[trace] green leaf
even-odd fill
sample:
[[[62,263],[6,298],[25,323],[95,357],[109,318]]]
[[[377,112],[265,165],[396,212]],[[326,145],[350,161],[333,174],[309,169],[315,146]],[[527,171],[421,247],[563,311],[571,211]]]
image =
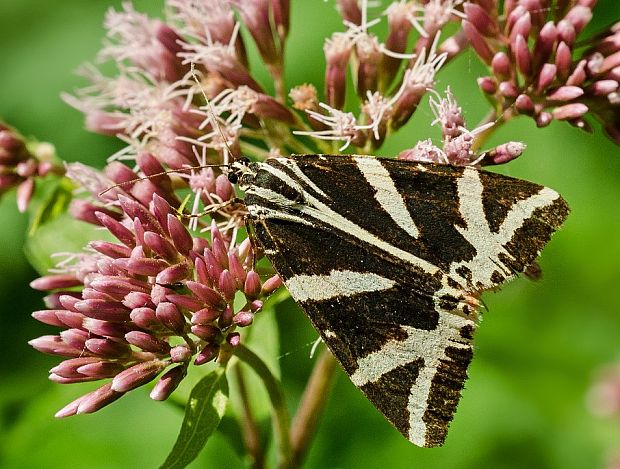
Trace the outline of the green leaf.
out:
[[[184,420],[177,440],[168,457],[161,467],[163,469],[184,468],[197,457],[209,438],[217,428],[224,414],[228,398],[228,386],[224,367],[218,367],[211,373],[201,380],[193,389],[187,404]]]
[[[73,196],[72,192],[74,188],[73,184],[66,178],[45,178],[47,179],[37,181],[37,195],[29,211],[31,215],[30,220],[29,235],[32,236],[45,224],[54,220],[66,212],[68,206]]]
[[[90,241],[97,240],[114,241],[110,233],[96,226],[74,219],[68,213],[64,213],[38,227],[33,236],[28,237],[24,246],[25,253],[29,261],[40,274],[44,275],[48,273],[49,268],[54,267],[57,262],[63,259],[53,259],[51,254],[64,252],[73,253],[80,253]]]

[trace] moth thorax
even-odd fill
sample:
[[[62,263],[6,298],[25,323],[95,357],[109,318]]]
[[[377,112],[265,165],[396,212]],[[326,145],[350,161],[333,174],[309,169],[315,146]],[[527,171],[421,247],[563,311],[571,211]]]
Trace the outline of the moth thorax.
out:
[[[228,174],[228,178],[232,183],[236,183],[241,190],[245,191],[252,185],[258,169],[258,163],[252,162],[246,159],[240,159],[230,163]]]

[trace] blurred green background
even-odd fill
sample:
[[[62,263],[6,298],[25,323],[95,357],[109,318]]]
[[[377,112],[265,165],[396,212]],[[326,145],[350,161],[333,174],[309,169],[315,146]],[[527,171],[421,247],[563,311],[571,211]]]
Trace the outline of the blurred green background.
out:
[[[501,128],[488,145],[519,139],[529,144],[525,156],[501,169],[505,173],[553,187],[565,197],[573,210],[570,218],[542,254],[543,280],[534,283],[522,278],[506,286],[501,292],[484,296],[489,309],[476,337],[476,354],[464,394],[444,448],[428,450],[412,446],[393,429],[340,371],[306,466],[310,468],[569,468],[602,467],[609,451],[620,446],[620,422],[592,417],[585,404],[585,396],[598,367],[620,359],[620,149],[604,138],[597,125],[595,135],[588,135],[559,122],[539,131],[529,119],[519,119]],[[25,341],[53,331],[29,318],[31,311],[42,308],[41,295],[29,289],[28,282],[36,276],[22,253],[28,219],[17,213],[12,193],[0,199],[0,345],[4,358],[0,363],[0,468],[95,468],[156,467],[164,459],[177,434],[182,416],[174,407],[148,400],[146,388],[138,390],[97,414],[58,421],[52,417],[55,411],[91,387],[54,385],[47,381],[46,373],[58,360],[33,351]],[[70,0],[47,2],[32,0],[5,0],[0,3],[0,117],[27,134],[55,144],[62,159],[100,165],[118,146],[113,140],[84,132],[81,115],[60,101],[59,93],[72,90],[82,82],[72,73],[78,65],[95,57],[103,34],[102,21],[106,9],[121,2]],[[324,64],[321,41],[333,31],[342,29],[332,2],[292,0],[292,27],[287,58],[288,86],[310,81],[321,87]],[[277,312],[281,327],[280,365],[290,403],[296,403],[312,365],[308,348],[317,336],[303,316],[291,303]],[[475,78],[484,72],[474,55],[467,53],[439,73],[439,90],[450,84],[472,127],[486,112],[485,103],[476,86]],[[411,123],[381,149],[383,155],[392,155],[422,139],[439,134],[428,126],[432,118],[427,106],[422,106]],[[192,467],[226,468],[243,466],[224,438],[215,436]],[[619,15],[617,0],[600,1],[592,31]],[[137,9],[157,14],[161,9],[161,1],[135,1]]]

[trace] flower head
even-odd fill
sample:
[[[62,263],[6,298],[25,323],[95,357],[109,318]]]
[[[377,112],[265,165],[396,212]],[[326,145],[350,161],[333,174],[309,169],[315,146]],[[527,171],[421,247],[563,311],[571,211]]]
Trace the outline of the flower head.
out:
[[[560,14],[552,19],[547,18],[547,8],[542,8],[540,2],[505,2],[503,15],[499,15],[493,4],[467,2],[463,7],[467,18],[463,22],[463,30],[473,48],[484,62],[490,66],[492,75],[479,79],[480,88],[503,109],[531,116],[541,128],[555,120],[566,121],[579,128],[590,131],[591,127],[585,118],[589,114],[601,121],[608,136],[620,144],[620,101],[618,97],[619,76],[616,69],[620,63],[619,37],[620,29],[617,24],[602,33],[584,41],[579,36],[592,17],[593,2],[575,2],[570,7],[558,9]]]
[[[201,365],[217,358],[220,352],[239,343],[239,329],[249,325],[262,306],[261,298],[280,285],[276,279],[263,283],[254,269],[254,255],[248,239],[239,244],[213,221],[210,227],[210,240],[192,237],[176,213],[164,199],[155,194],[147,207],[125,195],[117,195],[122,217],[114,217],[99,211],[95,213],[98,220],[119,242],[92,241],[86,253],[67,256],[52,273],[33,282],[33,288],[57,292],[53,308],[34,312],[33,316],[40,321],[64,329],[59,335],[47,335],[29,342],[37,350],[68,358],[50,371],[50,380],[61,383],[72,383],[112,378],[111,382],[70,404],[59,412],[58,416],[92,412],[111,402],[125,393],[154,379],[167,369],[152,393],[153,399],[165,399],[180,382],[191,364]],[[233,306],[238,293],[246,300],[240,308]],[[81,292],[68,291],[77,286],[83,287]]]

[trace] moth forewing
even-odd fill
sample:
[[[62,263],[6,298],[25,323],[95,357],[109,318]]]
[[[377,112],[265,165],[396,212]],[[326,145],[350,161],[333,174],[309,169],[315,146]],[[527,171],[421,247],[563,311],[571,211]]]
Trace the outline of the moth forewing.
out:
[[[258,240],[286,284],[292,297],[302,306],[323,339],[353,381],[401,433],[418,446],[441,446],[456,408],[472,356],[471,340],[475,326],[477,299],[482,290],[494,288],[529,266],[569,212],[565,202],[554,191],[535,184],[467,167],[419,163],[363,156],[300,155],[289,158],[273,158],[261,163],[240,164],[235,168],[242,189],[246,192],[245,203]]]

